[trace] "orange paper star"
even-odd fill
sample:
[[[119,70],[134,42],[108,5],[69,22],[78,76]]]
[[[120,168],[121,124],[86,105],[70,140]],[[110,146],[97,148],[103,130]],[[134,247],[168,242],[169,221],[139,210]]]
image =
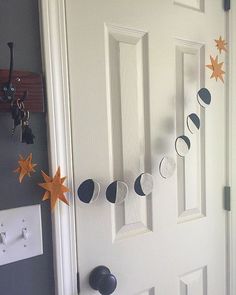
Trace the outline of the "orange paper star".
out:
[[[44,193],[43,200],[44,201],[50,198],[51,204],[51,209],[54,209],[57,201],[59,199],[68,205],[70,204],[64,195],[64,193],[69,192],[69,189],[65,186],[63,184],[66,178],[66,177],[61,178],[60,173],[60,167],[59,167],[54,177],[53,178],[47,175],[42,171],[42,175],[45,181],[45,183],[40,183],[39,185],[47,191]]]
[[[20,160],[18,161],[19,167],[15,170],[14,171],[15,173],[19,173],[19,182],[21,183],[24,177],[27,175],[30,177],[31,175],[31,173],[35,172],[35,171],[34,167],[38,164],[33,164],[32,161],[32,152],[28,157],[24,159],[21,154],[20,156],[19,154]]]
[[[220,38],[217,40],[215,40],[217,49],[218,49],[221,55],[222,50],[226,52],[227,50],[226,46],[227,44],[225,40],[224,41],[220,35]]]
[[[206,67],[207,67],[213,71],[212,74],[211,78],[215,78],[217,82],[218,78],[224,83],[223,74],[225,74],[225,72],[221,69],[224,63],[225,62],[218,63],[218,57],[217,55],[215,59],[211,56],[210,55],[211,63],[210,65],[206,65]]]

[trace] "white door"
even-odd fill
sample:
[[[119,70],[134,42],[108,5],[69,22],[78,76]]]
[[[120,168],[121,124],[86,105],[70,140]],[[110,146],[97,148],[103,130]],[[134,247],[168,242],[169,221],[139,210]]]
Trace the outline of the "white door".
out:
[[[210,79],[212,72],[206,65],[210,63],[210,56],[219,55],[219,62],[224,61],[225,53],[219,54],[214,41],[220,36],[225,37],[225,14],[221,0],[75,0],[66,0],[72,122],[74,175],[77,187],[87,179],[93,179],[102,185],[99,197],[95,203],[85,204],[78,199],[76,213],[77,221],[78,261],[81,295],[98,294],[88,284],[89,273],[98,265],[108,266],[117,279],[118,284],[114,294],[122,295],[226,295],[226,214],[223,208],[223,189],[226,177],[225,158],[225,86],[220,80]],[[115,180],[123,181],[128,185],[129,193],[124,203],[113,205],[106,200],[106,188]],[[135,179],[145,171],[153,176],[153,192],[147,196],[138,196],[134,190]],[[173,175],[166,179],[161,176],[159,169],[162,158],[168,156],[176,161],[176,169]],[[178,156],[175,149],[175,139],[183,134],[190,139],[191,148],[185,157]],[[200,131],[192,135],[187,126],[187,116],[195,112],[201,119]],[[211,104],[206,108],[200,106],[197,99],[198,90],[206,87],[212,95]]]

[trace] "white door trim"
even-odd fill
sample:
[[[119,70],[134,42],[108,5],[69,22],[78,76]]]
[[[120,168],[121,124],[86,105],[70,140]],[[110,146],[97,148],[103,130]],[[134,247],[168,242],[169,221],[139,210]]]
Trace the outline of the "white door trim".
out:
[[[75,222],[75,206],[73,178],[71,134],[69,89],[68,76],[67,43],[65,12],[64,0],[39,0],[40,11],[41,33],[43,60],[47,89],[47,103],[49,134],[48,138],[50,166],[51,173],[55,173],[56,169],[60,165],[62,174],[67,176],[68,182],[67,184],[72,193],[69,197],[70,207],[60,202],[55,209],[52,215],[53,237],[54,265],[56,292],[57,295],[77,295],[77,264],[76,245]]]
[[[230,237],[228,246],[230,251],[229,262],[230,267],[229,294],[232,295],[236,294],[236,196],[236,131],[236,77],[236,15],[236,2],[231,0],[231,9],[228,15],[228,21],[227,19],[228,27],[229,56],[229,77],[228,81],[229,85],[228,102],[228,140],[229,144],[228,151],[228,183],[231,187],[231,195],[232,199],[231,204],[231,211],[228,217],[229,233]]]
[[[77,261],[76,244],[75,221],[75,200],[73,196],[74,188],[74,182],[72,162],[72,153],[71,132],[68,69],[67,42],[65,0],[39,0],[40,11],[41,35],[44,70],[46,78],[47,88],[47,100],[48,116],[49,134],[48,138],[50,163],[51,171],[54,172],[59,164],[62,170],[63,175],[67,175],[68,179],[68,185],[72,193],[70,197],[70,207],[60,203],[56,208],[52,215],[53,235],[54,263],[56,295],[77,295]],[[229,41],[229,77],[228,82],[230,87],[227,93],[228,101],[228,107],[227,109],[229,130],[228,135],[229,146],[227,154],[228,166],[227,185],[232,186],[232,210],[227,217],[229,229],[228,233],[230,237],[228,245],[230,252],[228,259],[228,263],[230,270],[227,295],[232,295],[236,294],[236,198],[233,198],[236,194],[236,88],[236,58],[235,54],[236,50],[236,5],[235,1],[231,1],[231,10],[228,15]]]

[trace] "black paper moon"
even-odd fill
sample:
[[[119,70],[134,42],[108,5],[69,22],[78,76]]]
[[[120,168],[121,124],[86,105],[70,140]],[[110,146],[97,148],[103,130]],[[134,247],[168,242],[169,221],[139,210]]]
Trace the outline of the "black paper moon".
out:
[[[196,113],[194,113],[190,114],[187,118],[187,124],[189,131],[193,134],[197,133],[199,131],[200,127],[200,119]]]
[[[180,136],[176,139],[175,146],[176,151],[178,155],[182,157],[186,156],[189,151],[191,147],[191,143],[188,137],[184,135],[183,135],[181,136]]]
[[[166,179],[171,177],[174,173],[176,168],[176,164],[175,160],[171,157],[164,157],[161,161],[159,167],[159,171],[161,176]]]
[[[141,196],[145,196],[150,194],[152,192],[153,188],[153,176],[148,173],[141,173],[143,174],[139,175],[135,181],[134,185],[134,189],[137,194]]]
[[[88,204],[96,201],[99,195],[100,191],[100,184],[92,179],[88,179],[81,183],[80,185],[77,192],[79,199],[83,202]]]
[[[207,88],[201,88],[198,92],[197,96],[199,104],[203,107],[205,108],[206,107],[210,105],[211,101],[211,94]]]
[[[124,201],[128,194],[128,188],[127,184],[121,181],[113,181],[107,188],[106,193],[106,197],[109,202],[114,204],[118,204],[123,202]]]

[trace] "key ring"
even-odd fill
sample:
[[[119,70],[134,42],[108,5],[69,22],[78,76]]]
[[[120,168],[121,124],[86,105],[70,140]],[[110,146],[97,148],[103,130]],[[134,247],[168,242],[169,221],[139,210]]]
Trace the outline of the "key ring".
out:
[[[24,104],[22,100],[18,98],[16,101],[17,105],[20,110],[24,109]]]

